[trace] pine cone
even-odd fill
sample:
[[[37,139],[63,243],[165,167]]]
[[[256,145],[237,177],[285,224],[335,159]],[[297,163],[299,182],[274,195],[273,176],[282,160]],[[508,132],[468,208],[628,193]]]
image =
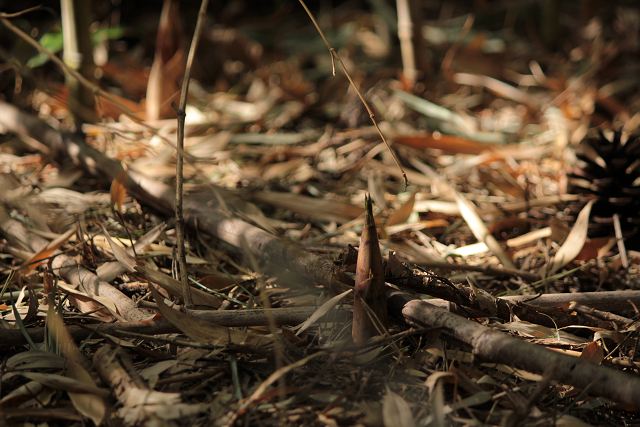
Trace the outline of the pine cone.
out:
[[[588,200],[595,197],[596,201],[592,207],[588,236],[592,238],[597,237],[614,237],[613,215],[618,213],[626,248],[640,248],[640,136],[631,136],[623,143],[621,139],[621,132],[615,132],[612,140],[607,139],[601,131],[599,137],[584,139],[576,154],[578,161],[569,175],[568,192],[587,195],[581,202],[570,206],[570,216],[576,215]]]

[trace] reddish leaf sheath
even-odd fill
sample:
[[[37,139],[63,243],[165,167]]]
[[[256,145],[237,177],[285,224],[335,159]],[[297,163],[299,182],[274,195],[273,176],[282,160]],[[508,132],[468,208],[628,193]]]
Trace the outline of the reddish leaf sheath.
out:
[[[365,223],[362,232],[357,261],[354,297],[352,336],[355,343],[364,343],[374,335],[378,335],[387,328],[387,307],[384,276],[384,271],[375,222],[372,211],[372,202],[370,196],[365,197]]]

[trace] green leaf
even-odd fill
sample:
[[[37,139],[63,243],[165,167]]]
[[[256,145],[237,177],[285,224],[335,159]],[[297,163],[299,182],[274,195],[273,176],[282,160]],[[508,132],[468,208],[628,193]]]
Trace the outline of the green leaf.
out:
[[[107,40],[115,40],[125,36],[125,29],[121,27],[115,27],[113,28],[101,28],[92,33],[91,36],[92,42],[94,46],[106,39]],[[52,53],[56,54],[63,50],[63,37],[62,32],[58,31],[44,34],[39,41],[42,46]],[[39,67],[47,63],[49,59],[45,54],[40,53],[28,59],[26,66],[32,69]]]

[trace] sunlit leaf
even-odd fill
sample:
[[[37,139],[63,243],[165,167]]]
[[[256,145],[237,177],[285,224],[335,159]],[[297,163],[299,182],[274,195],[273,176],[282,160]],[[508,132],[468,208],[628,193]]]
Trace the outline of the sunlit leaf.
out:
[[[552,274],[567,264],[575,259],[582,249],[586,240],[589,222],[589,218],[592,206],[595,202],[595,199],[591,199],[582,209],[574,225],[565,241],[548,264],[546,264],[541,268],[540,273],[541,277],[546,277]]]

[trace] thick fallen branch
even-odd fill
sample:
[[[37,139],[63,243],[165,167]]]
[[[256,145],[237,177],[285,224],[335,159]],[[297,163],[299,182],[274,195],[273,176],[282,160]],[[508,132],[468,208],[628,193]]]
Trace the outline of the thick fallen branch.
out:
[[[640,377],[598,365],[583,359],[557,353],[540,345],[532,344],[510,336],[497,330],[486,327],[431,305],[425,301],[408,299],[405,294],[397,293],[389,301],[394,310],[401,310],[405,320],[417,327],[431,327],[442,328],[444,334],[459,342],[466,344],[472,348],[472,353],[477,362],[500,363],[542,375],[547,367],[557,363],[553,376],[555,380],[584,389],[588,387],[591,395],[600,395],[631,406],[640,407]]]

